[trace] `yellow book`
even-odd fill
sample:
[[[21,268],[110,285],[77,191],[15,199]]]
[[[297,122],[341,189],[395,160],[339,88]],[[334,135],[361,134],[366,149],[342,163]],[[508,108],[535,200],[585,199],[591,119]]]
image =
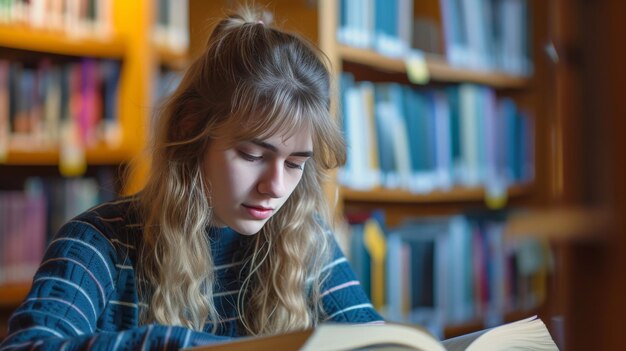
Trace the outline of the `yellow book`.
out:
[[[387,250],[386,245],[386,239],[382,229],[376,220],[371,218],[366,221],[363,234],[364,236],[364,242],[366,249],[370,255],[371,261],[371,300],[375,309],[379,310],[385,305],[385,258]]]

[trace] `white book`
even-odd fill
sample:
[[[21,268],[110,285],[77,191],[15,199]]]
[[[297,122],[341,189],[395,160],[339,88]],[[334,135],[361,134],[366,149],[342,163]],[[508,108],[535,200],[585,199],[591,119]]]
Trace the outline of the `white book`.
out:
[[[451,134],[450,123],[450,109],[446,94],[440,91],[433,93],[434,105],[435,131],[436,137],[436,184],[439,189],[447,190],[451,188],[453,183],[452,168]]]
[[[169,0],[169,17],[170,17],[167,42],[170,49],[177,52],[187,52],[189,45],[189,36],[188,9],[189,7],[188,0],[176,0],[178,1]]]
[[[467,66],[467,59],[470,54],[466,29],[462,24],[464,23],[461,0],[440,0],[440,10],[442,15],[444,38],[444,42],[446,58],[449,63],[454,66]]]
[[[456,171],[457,178],[462,185],[470,187],[480,186],[481,182],[479,167],[479,142],[478,138],[479,134],[479,117],[477,113],[477,86],[470,84],[460,84],[459,89],[460,123],[461,151],[462,157]]]
[[[185,349],[189,351],[250,351],[254,350],[309,351],[322,351],[359,350],[378,347],[389,350],[456,351],[495,351],[517,349],[544,351],[554,351],[558,349],[544,323],[535,316],[480,332],[469,334],[442,342],[421,327],[390,323],[380,325],[362,324],[337,324],[326,323],[311,329],[289,332],[280,335],[242,338],[236,340]]]

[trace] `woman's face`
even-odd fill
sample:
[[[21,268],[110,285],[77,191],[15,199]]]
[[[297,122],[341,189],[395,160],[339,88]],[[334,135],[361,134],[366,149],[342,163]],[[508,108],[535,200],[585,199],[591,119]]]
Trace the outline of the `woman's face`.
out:
[[[256,234],[263,226],[284,204],[302,178],[305,163],[312,155],[312,139],[309,130],[301,130],[287,139],[278,134],[262,140],[258,139],[240,142],[230,146],[228,140],[221,139],[212,141],[209,146],[204,165],[204,169],[211,192],[211,198],[215,219],[219,226],[227,226],[242,234],[249,235]]]

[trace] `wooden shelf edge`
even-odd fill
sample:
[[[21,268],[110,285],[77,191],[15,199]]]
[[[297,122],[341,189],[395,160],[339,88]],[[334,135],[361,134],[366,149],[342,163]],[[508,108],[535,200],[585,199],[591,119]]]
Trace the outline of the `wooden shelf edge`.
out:
[[[441,191],[439,190],[423,194],[413,193],[406,190],[378,188],[366,191],[360,191],[342,187],[341,190],[341,196],[345,201],[366,202],[397,203],[422,203],[445,202],[459,202],[482,201],[485,199],[485,189],[481,187],[472,188],[456,187],[448,191]],[[508,193],[508,197],[516,197],[524,195],[530,192],[532,184],[518,184],[509,188]]]
[[[31,286],[30,282],[25,282],[23,283],[0,284],[0,308],[14,308],[18,306],[24,299],[28,293]]]
[[[20,165],[24,166],[33,165],[55,165],[59,164],[60,155],[58,149],[52,148],[45,149],[40,149],[29,150],[15,149],[9,149],[5,159],[0,161],[0,165]],[[131,161],[133,153],[125,148],[96,147],[98,148],[90,148],[86,150],[86,163],[99,165],[116,164],[123,163]]]
[[[189,56],[187,52],[176,51],[162,45],[154,44],[155,50],[157,54],[158,59],[160,63],[174,70],[181,70],[185,69],[188,65],[190,61]]]
[[[432,55],[426,56],[426,62],[430,76],[430,79],[434,81],[459,83],[468,82],[483,84],[497,88],[523,88],[528,86],[530,81],[527,77],[513,75],[501,72],[491,71],[483,71],[454,67],[449,65],[443,57]],[[356,48],[344,45],[338,45],[338,51],[342,60],[369,66],[375,69],[395,73],[406,73],[406,67],[405,63],[402,59],[387,57],[372,50],[366,49]]]
[[[600,241],[606,238],[610,231],[611,219],[610,210],[599,208],[571,207],[554,207],[556,208],[536,209],[512,214],[507,222],[504,230],[505,236],[512,237],[536,237],[556,242],[588,240],[596,241]]]
[[[64,33],[49,31],[38,30],[27,26],[22,26],[0,25],[0,47],[17,49],[73,56],[81,56],[122,59],[126,51],[124,39],[120,37],[105,38],[91,37],[69,36]]]

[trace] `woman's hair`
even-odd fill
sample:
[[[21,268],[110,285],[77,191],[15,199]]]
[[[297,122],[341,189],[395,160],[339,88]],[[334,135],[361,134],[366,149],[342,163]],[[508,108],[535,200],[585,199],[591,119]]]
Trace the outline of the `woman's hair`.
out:
[[[211,188],[202,171],[208,145],[217,138],[225,138],[233,143],[244,140],[261,139],[280,133],[289,136],[301,128],[312,130],[314,156],[308,160],[300,182],[284,205],[252,239],[245,264],[246,272],[237,305],[245,332],[251,335],[272,333],[309,327],[324,317],[319,289],[324,278],[323,269],[330,259],[332,237],[325,226],[331,219],[322,186],[327,170],[345,164],[345,146],[341,133],[330,114],[330,79],[327,59],[317,48],[298,36],[275,29],[261,19],[255,9],[245,8],[220,21],[210,36],[205,50],[190,66],[176,91],[164,104],[156,122],[151,151],[152,163],[147,185],[139,195],[144,224],[144,245],[139,254],[139,292],[141,301],[148,306],[142,310],[142,323],[154,322],[186,326],[200,331],[207,321],[219,326],[220,318],[213,301],[214,267],[207,230],[214,221],[210,196]]]

